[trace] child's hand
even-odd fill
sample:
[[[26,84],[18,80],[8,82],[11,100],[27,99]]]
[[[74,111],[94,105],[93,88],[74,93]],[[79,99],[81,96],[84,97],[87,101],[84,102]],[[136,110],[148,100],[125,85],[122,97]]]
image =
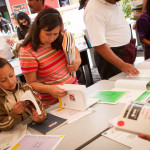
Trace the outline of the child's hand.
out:
[[[12,112],[13,110],[13,113],[18,114],[22,114],[24,112],[26,105],[24,101],[23,102],[19,101],[15,103],[17,104],[14,105]]]
[[[38,114],[35,110],[36,109],[32,109],[33,118],[33,122],[34,121],[38,123],[40,123],[44,121],[45,119],[44,115],[43,114],[39,115]]]

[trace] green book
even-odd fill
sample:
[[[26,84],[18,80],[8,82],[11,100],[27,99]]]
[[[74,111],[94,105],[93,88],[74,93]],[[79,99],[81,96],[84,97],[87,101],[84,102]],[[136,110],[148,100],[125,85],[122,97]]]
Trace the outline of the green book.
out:
[[[148,98],[150,95],[150,91],[146,91],[135,100],[137,101],[143,101],[147,99],[148,101],[149,99]]]
[[[121,97],[127,92],[125,91],[98,91],[96,92],[90,96],[88,97],[91,99],[98,99],[99,104],[100,103],[103,103],[116,104]]]

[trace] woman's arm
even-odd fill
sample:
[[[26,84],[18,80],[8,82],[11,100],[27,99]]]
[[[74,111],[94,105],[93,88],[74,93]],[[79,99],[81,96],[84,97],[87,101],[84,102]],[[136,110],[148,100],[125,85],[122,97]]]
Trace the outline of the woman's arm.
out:
[[[150,47],[150,41],[146,39],[139,40],[142,41],[140,42],[146,45],[149,45]]]
[[[34,90],[40,93],[47,93],[51,95],[56,98],[65,96],[67,94],[66,91],[65,91],[57,86],[55,85],[49,85],[42,83],[38,82],[37,79],[36,75],[36,71],[28,73],[26,73],[24,75],[26,80],[28,84],[30,84],[33,89]]]

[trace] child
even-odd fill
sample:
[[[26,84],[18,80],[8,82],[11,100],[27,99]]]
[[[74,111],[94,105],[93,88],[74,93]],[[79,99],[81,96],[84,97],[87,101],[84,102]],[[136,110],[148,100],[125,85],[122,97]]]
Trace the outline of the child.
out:
[[[35,96],[33,92],[31,87],[27,84],[19,82],[17,84],[17,80],[16,77],[14,73],[14,70],[10,63],[5,59],[4,58],[0,58],[0,130],[9,130],[18,123],[30,117],[31,116],[34,121],[39,123],[44,121],[46,117],[47,114],[39,99]],[[22,95],[26,90],[31,90],[37,101],[42,112],[41,116],[40,114],[39,116],[36,111],[32,108],[24,101],[20,101],[20,95]]]
[[[150,58],[150,0],[147,0],[146,7],[146,12],[144,12],[142,13],[137,21],[137,30],[139,34],[139,38],[142,44],[143,43],[145,45],[144,52],[145,59],[146,59]]]

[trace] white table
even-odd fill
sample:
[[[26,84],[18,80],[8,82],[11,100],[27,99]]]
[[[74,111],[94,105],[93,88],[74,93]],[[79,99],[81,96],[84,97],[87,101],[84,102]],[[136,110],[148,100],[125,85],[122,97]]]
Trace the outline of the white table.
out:
[[[121,144],[117,142],[113,141],[112,140],[102,136],[98,138],[91,143],[84,147],[82,150],[131,150],[131,148]]]
[[[67,124],[56,130],[52,132],[51,133],[51,134],[56,135],[65,135],[65,137],[57,147],[56,150],[71,150],[76,149],[85,144],[87,144],[93,139],[106,129],[108,128],[108,121],[113,118],[117,116],[123,108],[124,104],[111,105],[105,104],[96,104],[91,108],[94,108],[96,112],[90,114],[71,124]],[[113,81],[103,80],[93,85],[87,89],[89,94],[95,91],[96,90],[108,90],[112,88],[114,83]]]

